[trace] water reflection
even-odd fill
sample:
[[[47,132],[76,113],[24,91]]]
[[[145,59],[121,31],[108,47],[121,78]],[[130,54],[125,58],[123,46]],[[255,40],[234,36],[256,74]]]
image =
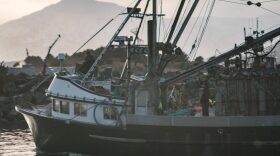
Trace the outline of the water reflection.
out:
[[[31,133],[28,128],[27,130],[17,129],[13,130],[7,129],[0,129],[0,156],[4,155],[5,156],[20,156],[24,155],[25,156],[58,156],[85,156],[87,155],[68,153],[61,153],[57,154],[45,153],[36,149]],[[266,155],[267,156],[280,156],[280,149],[278,145],[274,146],[270,146],[260,147],[256,149],[247,148],[245,145],[239,145],[235,148],[233,145],[229,146],[225,144],[221,146],[216,147],[215,145],[210,145],[203,148],[195,148],[195,146],[190,147],[186,146],[186,150],[190,152],[192,151],[192,153],[187,155],[194,156],[198,155],[213,156],[221,155],[232,156],[251,155],[258,156],[258,155],[262,156]],[[200,154],[193,154],[197,152],[196,151]]]
[[[37,150],[32,137],[31,133],[27,128],[26,130],[18,129],[13,130],[9,129],[1,129],[0,132],[0,155],[9,156],[22,156],[20,155],[29,156],[62,156],[87,156],[85,155],[80,154],[76,154],[70,153],[72,154],[65,153],[53,154],[47,153]]]

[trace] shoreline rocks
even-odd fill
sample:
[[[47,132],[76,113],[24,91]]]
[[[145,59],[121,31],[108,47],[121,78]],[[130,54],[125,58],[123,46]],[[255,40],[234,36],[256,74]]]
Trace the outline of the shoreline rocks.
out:
[[[23,117],[20,113],[16,112],[15,107],[15,102],[13,98],[11,97],[0,97],[0,129],[6,128],[11,129],[18,128],[22,129],[27,128],[27,124],[25,122]]]

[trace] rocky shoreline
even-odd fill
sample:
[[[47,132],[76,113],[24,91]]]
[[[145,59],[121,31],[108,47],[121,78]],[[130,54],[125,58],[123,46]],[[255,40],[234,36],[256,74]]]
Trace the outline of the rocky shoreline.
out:
[[[24,129],[28,128],[26,122],[25,122],[23,117],[20,113],[16,112],[15,107],[15,98],[11,97],[0,97],[0,129]]]

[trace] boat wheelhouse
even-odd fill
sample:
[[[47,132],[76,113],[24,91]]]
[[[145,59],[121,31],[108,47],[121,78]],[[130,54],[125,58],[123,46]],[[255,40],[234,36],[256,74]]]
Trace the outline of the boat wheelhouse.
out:
[[[71,77],[63,76],[59,76],[59,74],[55,74],[55,76],[51,84],[47,90],[46,95],[50,97],[52,102],[52,107],[51,111],[52,117],[67,120],[71,120],[88,123],[94,124],[98,123],[102,123],[102,125],[116,125],[119,112],[121,112],[125,104],[125,98],[115,97],[111,95],[105,95],[99,94],[89,89],[83,87],[79,84],[79,80],[71,79]],[[100,86],[100,83],[96,83],[92,86]],[[108,87],[108,81],[103,83]]]

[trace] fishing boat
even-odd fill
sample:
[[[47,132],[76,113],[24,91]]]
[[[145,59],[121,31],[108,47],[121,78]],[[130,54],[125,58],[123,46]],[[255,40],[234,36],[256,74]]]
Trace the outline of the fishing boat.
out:
[[[165,42],[158,42],[158,27],[157,20],[161,15],[157,14],[157,0],[147,0],[144,11],[138,8],[142,0],[138,0],[134,6],[127,9],[126,17],[116,32],[86,74],[82,76],[72,75],[61,72],[56,73],[50,85],[46,91],[52,102],[44,107],[35,107],[31,109],[16,105],[16,110],[23,115],[32,133],[37,149],[52,153],[67,152],[100,155],[265,155],[280,155],[280,114],[267,113],[266,108],[261,102],[258,106],[263,114],[246,113],[237,115],[223,114],[222,106],[216,105],[216,116],[196,116],[164,113],[168,106],[168,87],[182,81],[200,71],[206,69],[240,55],[254,48],[257,56],[260,49],[256,48],[280,35],[280,27],[257,37],[246,37],[245,42],[222,54],[206,62],[190,68],[179,74],[167,79],[161,78],[167,63],[177,56],[182,56],[182,49],[176,45],[187,26],[192,15],[200,0],[194,0],[186,16],[182,17],[181,13],[185,5],[186,0],[181,0],[168,36]],[[126,79],[122,82],[125,92],[124,96],[109,94],[100,94],[93,88],[96,84],[94,72],[98,64],[111,46],[113,42],[120,42],[127,50],[127,56],[123,74]],[[147,59],[147,73],[143,75],[132,75],[130,62],[132,55],[145,55]],[[130,18],[137,18],[141,20],[134,42],[132,37],[118,36]],[[148,33],[148,45],[143,45],[134,44],[137,38],[145,17],[150,18],[147,25]],[[226,91],[217,92],[217,101],[228,104],[232,101],[220,99]],[[148,5],[152,3],[152,14],[148,14]],[[208,14],[211,14],[215,1],[211,1],[211,8]],[[251,112],[245,106],[254,106],[244,104],[244,112]],[[184,19],[181,25],[178,24],[180,17]],[[207,91],[204,91],[204,96],[207,100]],[[225,82],[232,82],[229,77]],[[265,74],[260,69],[260,75]],[[201,109],[207,110],[206,106]],[[276,67],[274,71],[279,72]],[[249,76],[247,72],[246,81]],[[246,103],[246,100],[239,103]]]

